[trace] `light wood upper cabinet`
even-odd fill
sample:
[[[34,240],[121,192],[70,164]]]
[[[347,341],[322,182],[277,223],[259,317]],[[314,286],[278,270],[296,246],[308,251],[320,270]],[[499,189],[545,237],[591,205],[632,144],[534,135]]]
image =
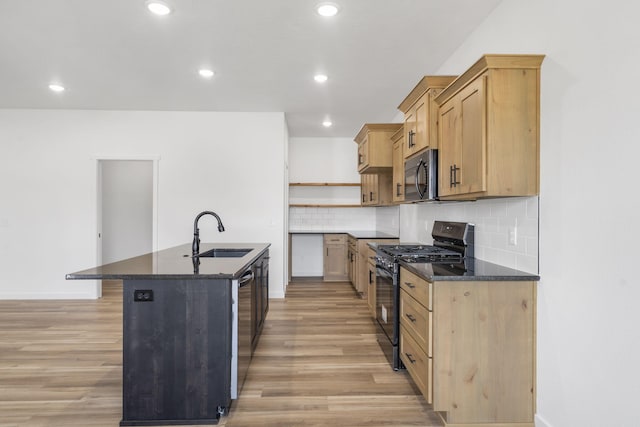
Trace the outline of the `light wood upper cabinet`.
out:
[[[391,205],[392,201],[392,171],[387,171],[389,172],[374,174],[361,174],[361,202],[362,206],[382,206]]]
[[[439,129],[439,198],[447,200],[513,196],[530,196],[539,194],[539,122],[540,68],[544,55],[485,55],[468,70],[453,82],[434,99],[438,105]]]
[[[391,136],[403,125],[398,123],[384,123],[382,124],[364,124],[354,140],[358,145],[358,169],[359,173],[367,173],[390,172],[392,169],[392,151]]]
[[[405,176],[404,165],[404,127],[401,127],[392,137],[393,146],[392,147],[393,179],[392,190],[393,192],[392,199],[394,203],[398,203],[404,201],[404,180]]]
[[[405,159],[420,151],[427,148],[438,149],[438,143],[437,122],[438,118],[437,111],[437,105],[434,100],[436,96],[440,93],[442,89],[455,80],[456,76],[425,76],[414,88],[398,107],[405,115],[404,124],[404,132],[405,140],[403,154]]]

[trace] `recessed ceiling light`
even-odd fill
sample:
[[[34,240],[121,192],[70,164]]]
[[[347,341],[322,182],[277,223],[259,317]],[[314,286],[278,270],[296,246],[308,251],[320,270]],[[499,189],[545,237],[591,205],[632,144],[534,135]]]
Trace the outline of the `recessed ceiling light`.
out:
[[[322,122],[322,125],[325,127],[330,127],[332,126],[332,122],[330,120],[326,120]]]
[[[318,74],[314,76],[314,80],[319,83],[323,83],[327,81],[328,80],[328,76],[323,74]]]
[[[49,87],[49,89],[55,92],[62,92],[65,90],[64,86],[57,84],[51,84],[47,87]]]
[[[148,0],[146,3],[148,10],[157,15],[163,16],[171,13],[172,11],[171,7],[163,1],[157,0]]]
[[[204,78],[211,78],[214,76],[215,72],[209,69],[200,69],[198,72],[200,76],[201,76]]]
[[[334,16],[339,12],[339,8],[337,4],[328,2],[325,2],[321,3],[316,6],[316,10],[319,15],[326,17],[330,17]]]

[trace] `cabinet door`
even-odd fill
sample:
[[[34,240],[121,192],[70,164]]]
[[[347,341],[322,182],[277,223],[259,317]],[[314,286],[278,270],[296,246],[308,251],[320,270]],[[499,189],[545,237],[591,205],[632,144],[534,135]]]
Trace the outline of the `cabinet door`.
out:
[[[428,125],[429,119],[428,115],[429,111],[428,106],[428,91],[417,101],[414,108],[415,114],[415,133],[413,151],[415,153],[428,147],[429,143]]]
[[[324,237],[324,257],[323,270],[324,280],[329,281],[339,281],[346,280],[348,276],[347,265],[345,261],[347,249],[346,242],[346,235],[326,234]]]
[[[369,180],[368,178],[370,176],[367,174],[362,174],[361,177],[361,205],[367,205],[368,203]]]
[[[358,171],[361,171],[369,165],[369,139],[368,134],[358,145]]]
[[[456,178],[459,183],[455,186],[460,194],[465,194],[486,191],[486,142],[485,131],[486,127],[485,90],[486,76],[475,81],[460,93],[461,124],[460,131],[460,165]]]
[[[392,198],[393,202],[400,202],[404,201],[404,179],[405,175],[404,168],[403,146],[404,142],[404,138],[402,137],[395,142],[393,146],[392,159],[393,157],[393,189],[392,187],[393,194]]]
[[[455,96],[440,107],[440,121],[439,136],[440,144],[438,165],[439,183],[438,193],[440,197],[456,194],[453,169],[455,164],[460,164],[460,149],[458,125],[460,113],[459,98]]]
[[[405,141],[403,153],[405,159],[409,157],[415,153],[415,149],[416,127],[416,113],[415,108],[412,107],[405,115],[404,127],[405,135]]]
[[[441,106],[440,111],[439,189],[439,196],[443,196],[476,193],[486,191],[486,130],[485,86],[486,78],[482,77],[473,82],[463,90]]]

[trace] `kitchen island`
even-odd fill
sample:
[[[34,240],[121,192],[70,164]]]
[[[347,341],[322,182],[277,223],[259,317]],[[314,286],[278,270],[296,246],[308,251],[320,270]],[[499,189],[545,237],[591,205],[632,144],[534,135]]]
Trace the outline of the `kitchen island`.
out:
[[[191,257],[191,245],[187,244],[69,274],[66,279],[119,279],[123,281],[123,411],[121,426],[142,425],[192,425],[215,424],[238,395],[268,308],[268,244],[203,244],[200,249],[200,256]]]

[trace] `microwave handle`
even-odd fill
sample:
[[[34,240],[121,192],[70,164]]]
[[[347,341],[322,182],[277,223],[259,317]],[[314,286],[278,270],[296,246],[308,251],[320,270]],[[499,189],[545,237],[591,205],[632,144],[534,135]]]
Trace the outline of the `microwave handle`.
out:
[[[415,182],[416,189],[418,193],[420,199],[423,199],[425,192],[420,188],[419,179],[419,178],[422,166],[423,167],[427,168],[425,162],[421,159],[416,169]]]

